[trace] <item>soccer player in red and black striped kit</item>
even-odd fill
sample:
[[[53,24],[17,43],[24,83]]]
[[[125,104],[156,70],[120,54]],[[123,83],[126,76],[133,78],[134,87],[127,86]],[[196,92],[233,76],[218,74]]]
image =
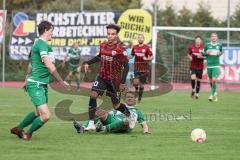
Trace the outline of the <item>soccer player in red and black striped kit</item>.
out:
[[[117,87],[122,92],[126,87],[125,83],[127,74],[129,69],[127,55],[126,50],[118,40],[118,34],[120,30],[119,26],[115,24],[111,24],[106,27],[107,29],[107,41],[100,44],[99,54],[95,57],[89,61],[85,62],[85,71],[89,70],[88,69],[89,65],[100,61],[101,65],[99,73],[92,87],[91,95],[89,101],[89,123],[85,130],[95,130],[96,128],[94,124],[94,120],[97,104],[96,100],[99,95],[103,95],[104,91],[107,90],[107,95],[110,96],[113,106],[117,110],[118,110],[124,114],[128,117],[130,129],[134,127],[136,120],[136,115],[132,112],[129,111],[125,104],[121,103],[119,98],[117,94]],[[116,82],[113,80],[120,79],[117,77],[121,77],[119,84],[119,86],[116,86]],[[121,61],[122,66],[116,65]],[[118,59],[115,57],[122,57]],[[122,67],[123,69],[118,70]],[[122,70],[122,72],[118,71]]]
[[[188,56],[190,63],[191,82],[192,89],[191,93],[191,97],[194,98],[198,99],[199,97],[200,85],[202,77],[204,65],[203,62],[205,57],[202,56],[201,53],[204,49],[204,45],[200,36],[196,36],[195,39],[195,43],[190,46],[188,50]]]
[[[134,75],[133,84],[135,88],[136,95],[138,96],[138,103],[140,103],[143,94],[144,88],[144,84],[148,83],[147,82],[147,78],[149,73],[150,68],[149,67],[149,63],[153,58],[153,56],[151,48],[146,44],[144,44],[144,36],[143,34],[139,34],[138,37],[138,44],[133,46],[131,54],[132,55],[128,58],[130,59],[134,57],[135,57],[134,64]]]

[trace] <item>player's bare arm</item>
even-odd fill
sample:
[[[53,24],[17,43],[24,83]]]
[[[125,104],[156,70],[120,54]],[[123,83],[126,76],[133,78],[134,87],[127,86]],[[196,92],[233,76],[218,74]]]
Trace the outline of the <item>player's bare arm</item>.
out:
[[[146,122],[142,124],[141,123],[142,130],[143,128],[143,133],[146,134],[150,134],[149,128]]]
[[[69,84],[67,82],[63,81],[63,80],[57,71],[55,67],[52,63],[49,57],[47,56],[46,56],[42,58],[42,60],[47,68],[48,68],[49,71],[64,88],[68,88],[69,86]]]
[[[100,61],[101,61],[100,55],[98,55],[96,56],[90,60],[85,62],[84,63],[84,68],[85,72],[87,72],[89,67],[89,65],[96,63]]]

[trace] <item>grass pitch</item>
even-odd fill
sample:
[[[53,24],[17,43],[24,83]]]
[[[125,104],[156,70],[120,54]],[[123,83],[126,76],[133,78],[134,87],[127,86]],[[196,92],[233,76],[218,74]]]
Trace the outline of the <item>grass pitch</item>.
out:
[[[9,160],[18,159],[30,160],[34,159],[41,160],[49,159],[54,160],[99,159],[110,160],[115,159],[124,160],[139,159],[186,160],[232,160],[239,159],[240,137],[240,107],[239,92],[219,92],[219,102],[208,102],[208,93],[201,93],[199,100],[192,100],[188,92],[173,92],[157,97],[144,98],[142,104],[138,106],[146,113],[153,113],[157,118],[153,118],[154,122],[148,122],[151,133],[150,135],[143,135],[139,124],[131,134],[118,134],[90,133],[82,135],[77,134],[72,126],[72,122],[63,121],[57,118],[54,112],[54,107],[61,99],[66,98],[74,100],[73,106],[71,108],[71,112],[76,113],[87,111],[88,97],[65,95],[50,90],[49,95],[49,106],[51,110],[52,116],[51,120],[43,127],[35,133],[30,141],[24,141],[19,139],[15,136],[10,134],[9,129],[18,124],[25,114],[34,109],[28,96],[20,89],[12,89],[6,88],[0,90],[0,151],[0,160]],[[207,140],[203,143],[195,143],[190,140],[190,131],[195,128],[203,128],[207,133]]]

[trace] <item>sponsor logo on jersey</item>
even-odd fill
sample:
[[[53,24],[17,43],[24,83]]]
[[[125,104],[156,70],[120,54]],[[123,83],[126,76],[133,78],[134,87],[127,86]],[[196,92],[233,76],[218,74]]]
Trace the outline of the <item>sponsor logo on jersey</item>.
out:
[[[113,61],[113,57],[111,56],[101,55],[101,59],[104,60],[109,61]]]
[[[143,57],[144,55],[144,53],[135,53],[136,56]]]

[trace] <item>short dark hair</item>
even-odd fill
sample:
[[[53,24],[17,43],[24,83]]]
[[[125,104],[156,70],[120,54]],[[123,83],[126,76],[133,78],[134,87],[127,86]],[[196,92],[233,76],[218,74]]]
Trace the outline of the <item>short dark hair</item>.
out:
[[[54,28],[53,24],[47,21],[43,21],[38,25],[38,29],[39,35],[41,35],[46,31],[51,30],[49,29]]]
[[[133,91],[128,91],[125,93],[125,97],[128,95],[126,94],[131,94],[135,96],[133,97],[136,97],[136,93]]]
[[[199,38],[202,39],[200,35],[196,35],[195,38],[195,39]]]
[[[115,29],[117,32],[118,34],[119,32],[121,28],[121,27],[116,24],[110,24],[105,27],[108,29]]]

